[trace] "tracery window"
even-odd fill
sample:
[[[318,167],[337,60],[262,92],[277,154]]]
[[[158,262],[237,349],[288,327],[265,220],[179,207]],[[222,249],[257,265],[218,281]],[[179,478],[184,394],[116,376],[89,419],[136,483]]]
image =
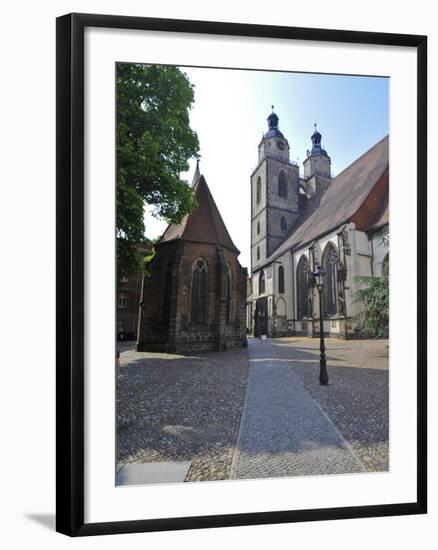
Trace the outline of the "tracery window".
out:
[[[261,295],[265,293],[265,275],[263,270],[262,269],[259,275],[259,295]]]
[[[285,172],[281,171],[278,177],[278,195],[281,197],[287,197],[287,185]]]
[[[278,273],[278,292],[282,294],[285,292],[284,270],[283,266],[279,266]]]
[[[262,178],[258,177],[256,185],[256,203],[259,204],[261,200],[261,179]]]
[[[325,272],[325,277],[323,289],[323,299],[324,317],[335,315],[338,311],[337,278],[338,256],[336,249],[331,243],[328,243],[324,251],[322,261],[322,266]]]
[[[203,259],[198,259],[193,269],[192,280],[191,305],[191,320],[192,324],[205,324],[207,320],[207,265]]]
[[[304,254],[300,259],[297,266],[297,272],[296,276],[297,286],[297,318],[301,319],[309,317],[309,306],[308,291],[309,269],[309,262],[307,257]]]

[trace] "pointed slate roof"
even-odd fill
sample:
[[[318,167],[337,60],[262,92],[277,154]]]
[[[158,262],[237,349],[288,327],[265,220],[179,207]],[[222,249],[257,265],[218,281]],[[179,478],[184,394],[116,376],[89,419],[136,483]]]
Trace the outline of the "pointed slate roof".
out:
[[[240,255],[240,252],[234,244],[230,236],[208,186],[203,175],[200,175],[195,182],[193,187],[195,191],[195,195],[198,205],[191,214],[185,216],[180,224],[170,224],[165,231],[157,244],[161,244],[179,239],[188,241],[220,245]]]
[[[364,231],[372,230],[378,224],[383,225],[388,218],[388,198],[389,150],[389,136],[386,136],[344,170],[326,186],[321,188],[308,200],[298,221],[287,238],[257,269],[270,263],[288,250],[298,248],[310,242],[348,222],[354,222],[357,228]]]

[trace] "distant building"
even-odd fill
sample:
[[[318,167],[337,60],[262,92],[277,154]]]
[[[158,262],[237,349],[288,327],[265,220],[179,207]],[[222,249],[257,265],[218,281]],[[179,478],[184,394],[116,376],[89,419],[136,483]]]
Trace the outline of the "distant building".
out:
[[[136,340],[137,336],[138,319],[139,315],[139,306],[141,295],[142,279],[143,275],[140,273],[132,276],[119,278],[117,284],[117,339],[121,341],[126,340]]]
[[[268,118],[268,128],[259,145],[257,166],[251,176],[251,272],[252,292],[248,299],[248,329],[256,335],[265,334],[272,337],[298,334],[313,336],[319,333],[319,310],[317,294],[312,275],[319,264],[326,272],[323,298],[324,333],[343,338],[354,336],[361,328],[357,316],[363,306],[354,300],[355,291],[359,288],[358,276],[378,276],[389,257],[389,250],[380,236],[382,229],[389,227],[388,201],[389,191],[389,138],[385,137],[333,179],[331,172],[331,159],[321,145],[322,136],[316,129],[311,137],[312,147],[304,161],[304,178],[300,177],[298,164],[290,162],[290,149],[288,141],[280,131],[278,117],[273,111]]]
[[[150,269],[150,278],[145,277],[144,281],[139,335],[137,347],[139,351],[145,350],[175,352],[183,352],[221,350],[246,344],[246,318],[247,272],[241,266],[238,260],[239,251],[234,244],[227,230],[204,177],[200,174],[198,165],[194,178],[193,186],[198,205],[192,213],[184,218],[181,224],[170,224],[156,245],[156,253]]]

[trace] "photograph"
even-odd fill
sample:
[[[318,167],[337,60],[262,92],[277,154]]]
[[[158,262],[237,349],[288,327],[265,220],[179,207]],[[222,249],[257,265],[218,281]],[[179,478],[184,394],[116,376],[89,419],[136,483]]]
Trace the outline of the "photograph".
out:
[[[304,476],[357,475],[390,471],[389,403],[390,311],[390,219],[389,150],[390,77],[378,76],[117,62],[115,66],[116,135],[115,230],[116,258],[114,356],[116,387],[116,413],[115,486],[120,487],[203,481],[228,481]]]

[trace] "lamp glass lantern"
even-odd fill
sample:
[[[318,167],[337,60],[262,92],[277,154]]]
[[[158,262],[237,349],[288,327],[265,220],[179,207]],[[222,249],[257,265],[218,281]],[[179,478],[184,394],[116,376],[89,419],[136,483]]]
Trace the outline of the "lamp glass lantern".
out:
[[[326,274],[322,267],[319,264],[313,274],[316,286],[319,291],[321,290],[324,284],[324,279]]]

